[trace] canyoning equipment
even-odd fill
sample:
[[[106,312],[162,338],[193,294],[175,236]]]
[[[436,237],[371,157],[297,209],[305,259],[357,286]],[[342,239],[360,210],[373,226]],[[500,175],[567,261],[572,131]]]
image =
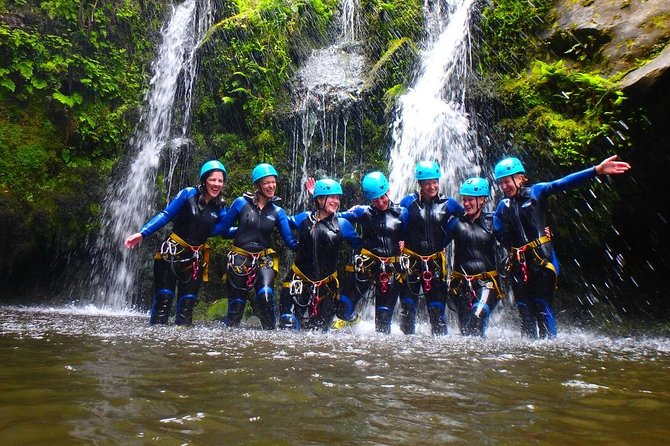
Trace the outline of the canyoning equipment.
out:
[[[360,253],[354,256],[353,266],[344,269],[353,273],[357,291],[362,295],[367,293],[368,289],[374,288],[378,287],[378,291],[382,294],[388,293],[390,286],[397,282],[402,283],[403,277],[399,256],[387,257],[378,256],[363,247]],[[357,284],[362,283],[366,284],[366,289],[361,289]]]
[[[159,289],[154,296],[150,312],[150,325],[159,324],[167,324],[169,317],[173,299],[174,298],[174,294],[173,290],[167,289]]]
[[[442,281],[446,280],[446,274],[447,270],[446,263],[446,257],[444,251],[439,251],[427,256],[423,256],[405,247],[400,262],[406,266],[407,280],[408,289],[416,296],[421,295],[421,288],[425,292],[429,292],[432,290],[433,280]],[[420,281],[418,289],[414,292],[412,285]],[[411,281],[411,276],[417,277],[418,281]]]
[[[434,161],[424,161],[419,161],[415,169],[415,176],[418,181],[424,180],[435,179],[441,179],[441,173],[439,165]]]
[[[459,192],[461,196],[484,197],[488,197],[490,193],[490,189],[488,181],[486,179],[478,177],[474,177],[468,179],[463,182],[460,188]]]
[[[212,160],[205,162],[201,168],[199,177],[201,182],[204,182],[207,174],[213,171],[217,170],[222,171],[225,180],[227,176],[227,171],[224,165],[220,161],[216,160]]]
[[[310,317],[316,317],[319,312],[319,305],[321,301],[329,296],[336,297],[339,287],[339,283],[337,271],[330,275],[320,280],[315,281],[309,278],[293,263],[291,270],[293,274],[290,281],[283,282],[282,287],[287,288],[294,303],[299,307],[307,307]],[[305,284],[310,288],[305,291]]]
[[[275,176],[278,180],[278,174],[275,168],[271,164],[265,163],[261,163],[254,167],[252,171],[251,178],[251,182],[255,183],[259,180],[267,176]]]
[[[256,279],[258,268],[262,267],[272,269],[277,273],[279,264],[277,252],[270,248],[262,251],[254,252],[250,252],[233,245],[230,249],[227,256],[227,271],[239,277],[246,278],[244,282],[244,287],[240,287],[226,277],[226,279],[233,288],[245,291],[251,290],[254,286]]]
[[[315,198],[320,196],[339,195],[344,195],[340,184],[336,181],[332,179],[321,179],[316,181],[314,188],[314,192],[313,197]]]
[[[456,271],[452,271],[450,278],[450,284],[453,284],[458,281],[461,280],[465,281],[472,297],[476,297],[475,287],[474,284],[477,283],[478,287],[485,286],[493,288],[496,292],[497,297],[500,299],[504,299],[504,294],[501,289],[498,282],[498,272],[494,270],[473,275],[469,275]]]
[[[159,251],[154,256],[155,260],[164,260],[170,264],[170,268],[175,277],[181,282],[185,283],[193,280],[197,280],[202,267],[202,280],[207,283],[208,279],[210,248],[207,244],[194,246],[189,244],[173,232],[162,244]],[[183,275],[190,269],[190,274],[187,276]]]
[[[518,264],[521,270],[521,277],[524,284],[528,281],[528,263],[526,257],[526,253],[530,251],[534,255],[530,261],[553,272],[555,279],[555,287],[557,284],[557,273],[555,265],[550,261],[544,258],[537,253],[536,249],[542,245],[551,242],[551,238],[549,236],[545,235],[526,244],[520,247],[512,247],[509,252],[507,263],[507,272],[511,271],[515,264]]]
[[[389,183],[384,174],[378,171],[377,171],[366,174],[362,181],[362,185],[363,193],[366,199],[371,200],[381,197],[387,193],[389,189]]]
[[[510,157],[504,159],[497,163],[494,169],[494,178],[497,182],[504,177],[512,175],[519,173],[526,173],[523,165],[519,159],[514,157]]]

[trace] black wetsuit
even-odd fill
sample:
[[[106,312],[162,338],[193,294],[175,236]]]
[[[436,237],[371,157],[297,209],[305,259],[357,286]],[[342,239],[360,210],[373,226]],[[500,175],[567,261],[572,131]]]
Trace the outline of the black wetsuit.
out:
[[[205,262],[205,242],[216,222],[226,214],[226,207],[218,200],[213,200],[204,206],[200,201],[199,188],[189,187],[180,191],[173,201],[163,210],[146,223],[140,231],[145,238],[172,221],[172,235],[165,239],[160,249],[154,256],[154,276],[155,292],[151,307],[150,324],[167,324],[176,288],[178,292],[176,308],[176,325],[190,325],[192,321],[192,312],[203,277],[203,271],[207,266]],[[228,237],[234,232],[234,227],[223,234]]]
[[[274,196],[261,210],[256,203],[256,193],[247,193],[233,202],[225,217],[215,226],[214,233],[226,232],[236,221],[238,227],[233,246],[228,255],[226,282],[229,291],[228,312],[223,322],[228,326],[237,326],[241,323],[248,292],[255,289],[255,297],[251,302],[254,313],[260,318],[263,329],[274,329],[276,325],[274,287],[275,274],[278,269],[278,257],[273,250],[269,250],[274,229],[278,228],[283,239],[292,250],[298,245],[291,232],[288,219],[284,210],[276,204],[280,199]]]
[[[360,240],[353,227],[347,220],[332,215],[317,221],[315,212],[304,212],[291,218],[292,225],[296,230],[299,243],[294,263],[288,273],[284,282],[280,300],[281,326],[284,327],[328,330],[336,310],[336,302],[339,296],[338,281],[337,277],[339,250],[342,241],[346,240],[352,248],[357,249],[360,244]]]
[[[406,282],[401,300],[401,330],[406,334],[413,334],[415,330],[416,313],[419,296],[423,291],[428,311],[432,333],[436,335],[447,334],[446,309],[447,296],[446,281],[446,261],[444,250],[446,243],[446,225],[449,218],[463,213],[463,207],[453,199],[439,196],[429,201],[421,198],[419,192],[404,197],[399,204],[408,210],[407,235],[405,241],[404,253],[410,257]]]
[[[473,221],[467,216],[454,217],[447,224],[447,240],[454,242],[454,250],[453,271],[449,286],[450,294],[450,306],[457,312],[459,328],[463,335],[484,335],[489,317],[498,302],[500,289],[497,274],[497,243],[493,233],[493,213],[482,212],[478,218]]]
[[[375,323],[377,332],[390,333],[392,317],[402,286],[401,280],[402,274],[399,262],[400,249],[399,242],[404,240],[407,222],[407,209],[390,203],[388,208],[383,211],[374,206],[357,206],[348,211],[338,214],[352,223],[358,223],[362,229],[362,252],[354,258],[354,274],[348,274],[344,282],[343,295],[352,297],[352,312],[360,298],[370,289],[374,288],[375,304]]]
[[[523,334],[530,337],[556,337],[557,329],[553,306],[554,292],[559,271],[559,265],[551,242],[544,232],[547,225],[547,198],[553,194],[580,186],[597,175],[593,167],[551,182],[541,183],[526,187],[520,187],[515,196],[501,200],[494,215],[494,232],[505,248],[510,252],[511,286],[520,315]]]

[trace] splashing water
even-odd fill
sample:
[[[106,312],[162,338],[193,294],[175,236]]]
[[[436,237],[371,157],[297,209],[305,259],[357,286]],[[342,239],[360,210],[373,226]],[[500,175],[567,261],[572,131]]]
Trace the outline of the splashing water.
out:
[[[340,6],[339,37],[333,45],[313,51],[298,72],[294,83],[295,111],[290,156],[292,170],[289,181],[289,198],[299,197],[296,201],[290,200],[291,208],[294,212],[305,197],[302,185],[308,176],[326,175],[336,177],[345,171],[346,165],[348,123],[363,84],[363,72],[365,65],[363,50],[358,38],[359,27],[358,0],[343,0]]]
[[[480,170],[477,164],[478,151],[465,106],[465,95],[470,63],[470,38],[469,25],[473,0],[442,0],[437,2],[426,2],[424,6],[426,21],[426,33],[420,67],[414,84],[407,93],[400,98],[395,113],[396,117],[393,126],[393,146],[391,150],[389,168],[390,189],[396,201],[413,189],[415,184],[414,171],[417,160],[434,160],[439,163],[442,171],[441,188],[450,194],[456,191],[459,183],[464,177],[479,174]]]
[[[122,177],[114,182],[108,191],[103,210],[100,234],[96,243],[93,264],[94,274],[91,285],[93,302],[99,306],[118,309],[128,307],[137,268],[136,256],[130,256],[123,246],[124,239],[131,233],[137,231],[154,210],[155,184],[162,160],[167,166],[164,173],[167,196],[171,195],[172,180],[182,148],[191,144],[187,137],[189,128],[192,89],[197,72],[197,61],[195,55],[200,40],[211,24],[212,8],[210,0],[187,0],[174,8],[170,17],[161,30],[163,40],[152,66],[154,72],[145,99],[141,117],[134,135],[130,142],[130,152]]]

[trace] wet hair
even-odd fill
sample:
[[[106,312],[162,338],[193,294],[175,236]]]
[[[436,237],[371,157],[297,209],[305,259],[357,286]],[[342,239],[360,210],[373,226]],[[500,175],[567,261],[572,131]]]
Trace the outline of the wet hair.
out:
[[[209,172],[202,178],[201,183],[197,188],[199,193],[198,203],[201,207],[205,207],[208,204],[205,202],[206,190],[206,182],[209,177],[215,172],[224,172],[218,169],[216,169]],[[225,205],[222,191],[209,203],[215,206],[218,210],[222,209]],[[224,174],[224,180],[225,178],[225,172]]]

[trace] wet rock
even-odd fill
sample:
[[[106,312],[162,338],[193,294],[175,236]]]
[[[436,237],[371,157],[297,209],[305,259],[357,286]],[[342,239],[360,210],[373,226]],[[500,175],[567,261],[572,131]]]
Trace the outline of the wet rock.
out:
[[[560,55],[572,58],[576,61],[595,62],[601,64],[605,75],[611,75],[635,69],[654,57],[670,40],[670,2],[666,0],[558,0],[556,4],[556,25],[548,37],[548,41],[552,49]]]

